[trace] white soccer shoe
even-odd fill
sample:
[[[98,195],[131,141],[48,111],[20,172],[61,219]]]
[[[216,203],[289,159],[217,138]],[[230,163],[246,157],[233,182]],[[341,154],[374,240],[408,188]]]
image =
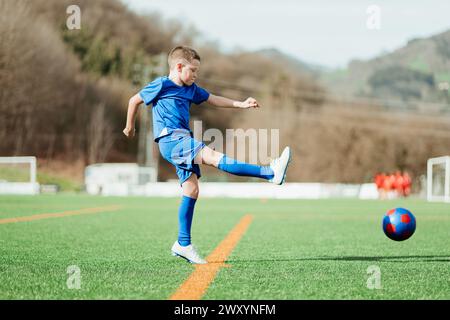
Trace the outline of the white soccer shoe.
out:
[[[191,244],[187,246],[181,246],[176,240],[171,249],[172,253],[173,256],[177,256],[185,259],[191,263],[194,264],[205,264],[208,262],[203,259],[200,256],[197,252],[194,246]]]
[[[291,152],[289,147],[286,147],[283,151],[280,157],[271,161],[270,166],[274,173],[274,176],[269,182],[279,185],[283,184],[284,180],[285,180],[287,168],[290,162],[291,158]]]

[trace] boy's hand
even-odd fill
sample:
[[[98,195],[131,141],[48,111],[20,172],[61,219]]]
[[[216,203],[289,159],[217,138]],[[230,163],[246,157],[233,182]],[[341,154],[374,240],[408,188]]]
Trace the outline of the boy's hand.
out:
[[[123,132],[125,135],[127,137],[131,139],[132,138],[135,136],[135,128],[131,128],[127,127],[123,130]]]
[[[249,97],[243,102],[241,102],[241,108],[258,108],[260,107],[258,103],[255,98]]]

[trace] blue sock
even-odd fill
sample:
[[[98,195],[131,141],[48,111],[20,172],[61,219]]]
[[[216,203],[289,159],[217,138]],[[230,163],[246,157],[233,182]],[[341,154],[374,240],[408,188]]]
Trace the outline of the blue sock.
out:
[[[178,241],[181,246],[187,246],[191,244],[191,227],[193,218],[194,208],[196,201],[197,200],[186,196],[183,196],[179,209],[178,218],[179,216],[179,226]]]
[[[241,176],[245,176],[256,177],[268,180],[273,179],[274,173],[270,166],[263,166],[253,165],[237,161],[237,160],[229,158],[225,155],[220,161],[218,167],[220,170],[236,175]]]

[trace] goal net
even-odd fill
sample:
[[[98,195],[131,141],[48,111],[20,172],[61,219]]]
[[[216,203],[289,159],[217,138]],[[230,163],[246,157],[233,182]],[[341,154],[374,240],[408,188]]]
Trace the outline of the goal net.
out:
[[[37,173],[36,166],[36,157],[0,157],[0,194],[39,194],[39,185],[36,178]]]
[[[450,156],[444,156],[442,157],[432,158],[428,160],[427,165],[427,201],[435,201],[450,202]]]

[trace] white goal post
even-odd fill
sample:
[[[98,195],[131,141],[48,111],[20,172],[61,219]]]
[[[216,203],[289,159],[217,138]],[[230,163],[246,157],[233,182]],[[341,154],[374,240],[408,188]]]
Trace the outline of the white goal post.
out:
[[[427,161],[427,201],[433,201],[450,202],[450,156],[441,156],[443,157],[432,158]]]
[[[23,156],[19,157],[0,157],[0,194],[38,194],[40,190],[40,186],[37,180],[37,164],[36,157],[30,156]]]

